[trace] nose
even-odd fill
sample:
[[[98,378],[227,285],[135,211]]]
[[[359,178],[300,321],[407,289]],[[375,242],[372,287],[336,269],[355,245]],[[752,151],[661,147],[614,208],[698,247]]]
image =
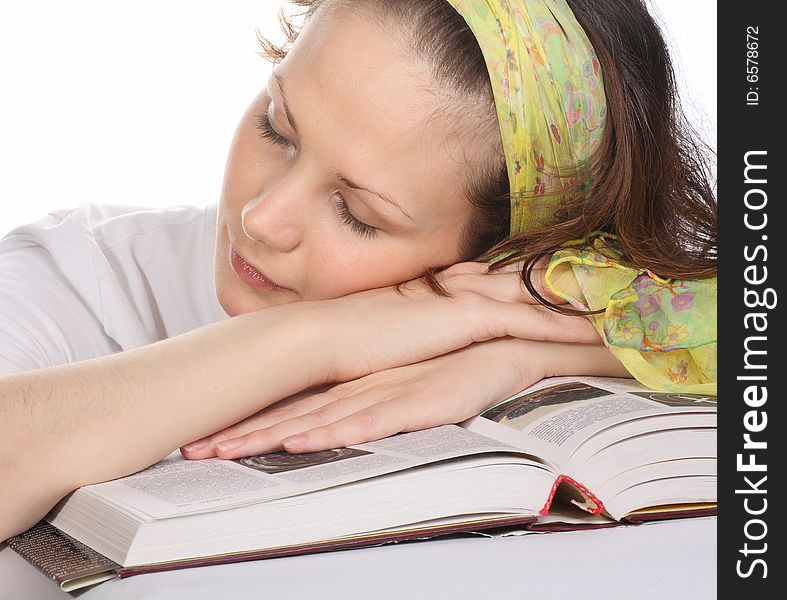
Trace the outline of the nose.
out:
[[[243,208],[241,214],[241,223],[244,234],[249,238],[265,244],[275,251],[284,253],[294,251],[302,242],[306,224],[303,203],[297,200],[304,192],[293,185],[291,176],[285,175],[276,182],[266,185],[266,189],[251,200]]]

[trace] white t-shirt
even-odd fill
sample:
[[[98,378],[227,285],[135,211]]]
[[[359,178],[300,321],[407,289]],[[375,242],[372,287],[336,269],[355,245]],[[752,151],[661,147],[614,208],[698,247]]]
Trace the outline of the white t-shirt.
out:
[[[0,376],[18,372],[88,359],[149,344],[228,318],[216,297],[213,273],[216,223],[216,206],[205,208],[182,206],[164,209],[85,204],[76,209],[57,211],[36,222],[17,228],[0,240]]]

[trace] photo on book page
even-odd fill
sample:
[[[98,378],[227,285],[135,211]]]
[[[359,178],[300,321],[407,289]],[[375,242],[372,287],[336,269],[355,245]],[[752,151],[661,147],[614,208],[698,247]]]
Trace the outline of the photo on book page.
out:
[[[521,431],[535,421],[552,412],[559,410],[562,405],[574,402],[613,394],[613,392],[595,387],[580,381],[572,381],[544,388],[513,398],[495,406],[480,415],[487,419],[515,429]]]
[[[239,459],[234,462],[241,465],[270,474],[285,472],[326,464],[333,462],[370,454],[370,452],[355,448],[339,448],[330,450],[308,453],[297,455],[282,451]]]

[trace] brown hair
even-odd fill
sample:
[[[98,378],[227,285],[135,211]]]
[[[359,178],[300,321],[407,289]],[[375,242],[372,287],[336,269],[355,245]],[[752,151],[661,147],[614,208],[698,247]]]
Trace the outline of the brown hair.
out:
[[[717,207],[709,176],[710,148],[701,142],[679,108],[673,67],[661,32],[641,0],[567,0],[596,51],[603,77],[607,102],[607,123],[601,144],[586,164],[559,166],[560,189],[547,190],[547,196],[557,197],[556,224],[509,237],[510,191],[502,149],[494,162],[467,177],[464,194],[475,210],[460,238],[462,255],[483,262],[507,251],[511,255],[489,267],[493,270],[521,261],[523,281],[531,294],[544,305],[567,314],[589,314],[553,305],[541,296],[530,278],[538,261],[556,252],[565,242],[601,230],[616,235],[627,264],[652,271],[662,277],[697,279],[716,276],[716,249]],[[465,21],[447,0],[288,0],[308,10],[299,16],[310,18],[324,6],[349,7],[378,24],[402,32],[414,56],[428,61],[435,79],[462,97],[469,97],[497,124],[491,85],[481,49]],[[275,63],[282,60],[299,33],[281,8],[278,17],[287,40],[281,48],[257,34],[262,48],[261,55]],[[423,277],[439,295],[448,295],[434,276],[441,269],[431,269]],[[520,192],[517,197],[528,198],[529,194]]]

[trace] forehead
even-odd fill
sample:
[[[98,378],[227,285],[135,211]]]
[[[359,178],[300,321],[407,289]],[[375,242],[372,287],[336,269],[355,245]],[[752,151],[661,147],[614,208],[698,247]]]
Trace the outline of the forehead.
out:
[[[487,155],[471,134],[473,117],[461,115],[435,90],[428,65],[417,63],[409,58],[399,35],[385,31],[361,16],[345,12],[319,14],[306,23],[292,49],[275,71],[285,80],[288,105],[300,129],[302,150],[325,167],[326,172],[339,172],[390,194],[414,217],[430,218],[461,210],[465,216],[471,210],[459,196],[468,169],[477,168]]]

